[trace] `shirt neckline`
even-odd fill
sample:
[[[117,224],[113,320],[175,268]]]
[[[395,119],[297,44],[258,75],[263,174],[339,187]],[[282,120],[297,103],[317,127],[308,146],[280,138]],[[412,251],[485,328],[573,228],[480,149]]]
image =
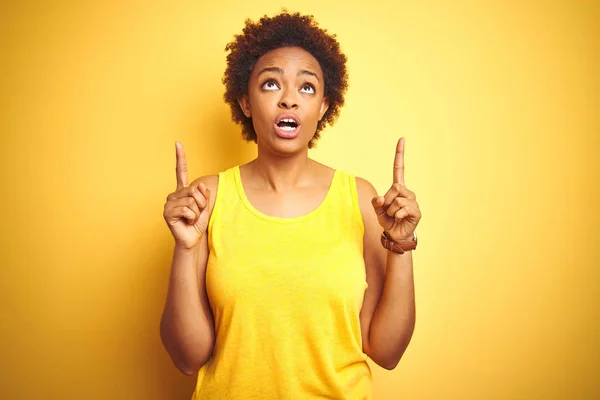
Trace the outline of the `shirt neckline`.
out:
[[[258,217],[268,221],[282,223],[294,223],[306,220],[315,216],[323,209],[331,196],[338,176],[338,170],[334,168],[334,173],[330,184],[325,196],[319,205],[314,209],[303,215],[289,218],[279,217],[268,215],[256,209],[249,200],[246,195],[241,178],[241,175],[239,165],[234,167],[234,176],[236,183],[236,187],[241,200],[248,210]]]

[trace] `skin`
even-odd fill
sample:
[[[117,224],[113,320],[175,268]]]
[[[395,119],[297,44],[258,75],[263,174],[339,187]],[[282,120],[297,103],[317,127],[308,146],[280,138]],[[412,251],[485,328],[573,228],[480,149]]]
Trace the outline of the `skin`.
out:
[[[243,186],[249,201],[263,214],[284,218],[291,218],[306,214],[319,206],[325,197],[335,170],[308,158],[308,144],[328,106],[324,93],[323,75],[318,61],[309,53],[298,47],[284,47],[268,52],[259,59],[251,74],[247,93],[238,101],[245,115],[252,118],[257,137],[258,155],[256,159],[240,167]],[[363,178],[356,178],[360,209],[365,228],[364,241],[364,255],[368,287],[365,294],[360,316],[363,350],[374,362],[387,369],[394,369],[410,341],[414,329],[415,315],[412,251],[401,255],[384,250],[379,241],[383,228],[394,241],[410,240],[421,217],[421,213],[414,193],[406,188],[404,180],[404,138],[400,138],[396,147],[391,188],[382,196],[378,196],[373,186]],[[187,168],[183,146],[177,142],[176,149],[177,189],[166,198],[164,217],[175,239],[175,249],[168,295],[161,321],[161,337],[176,366],[190,376],[205,363],[212,352],[214,341],[214,322],[206,292],[204,279],[208,254],[206,230],[218,188],[218,175],[200,177],[188,185]],[[300,134],[294,139],[282,139],[275,133],[274,122],[279,115],[290,113],[297,115],[301,121]]]
[[[297,47],[285,47],[267,53],[259,59],[251,74],[248,85],[248,93],[239,100],[240,106],[247,117],[251,117],[257,135],[258,157],[253,161],[239,168],[247,197],[256,209],[268,215],[286,218],[302,215],[318,207],[325,196],[333,175],[334,170],[308,158],[308,142],[312,139],[318,123],[328,108],[328,102],[324,95],[324,78],[318,61],[309,53]],[[301,122],[300,132],[297,138],[290,140],[281,138],[275,133],[274,122],[279,115],[290,113],[298,116]]]

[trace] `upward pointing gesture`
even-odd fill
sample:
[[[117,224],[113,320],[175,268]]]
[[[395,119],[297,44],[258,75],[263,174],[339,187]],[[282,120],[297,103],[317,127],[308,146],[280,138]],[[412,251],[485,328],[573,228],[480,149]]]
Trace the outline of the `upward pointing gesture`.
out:
[[[404,158],[405,138],[400,138],[396,146],[393,168],[393,182],[391,188],[387,191],[385,195],[373,198],[372,203],[380,224],[392,239],[397,242],[410,240],[421,217],[421,213],[414,193],[406,188],[404,178]]]
[[[187,164],[184,149],[180,142],[176,142],[176,170],[177,186],[177,190],[181,189],[188,186],[187,173]]]
[[[196,183],[188,185],[187,163],[183,146],[180,142],[176,142],[176,176],[177,184],[176,191],[168,195],[164,208],[163,215],[176,242],[176,244],[185,249],[191,249],[199,245],[200,240],[206,231],[209,217],[208,207],[210,198],[210,192],[206,186],[202,183]]]
[[[393,183],[398,183],[404,186],[405,185],[404,178],[404,145],[405,139],[401,138],[397,143],[394,161],[393,178]]]

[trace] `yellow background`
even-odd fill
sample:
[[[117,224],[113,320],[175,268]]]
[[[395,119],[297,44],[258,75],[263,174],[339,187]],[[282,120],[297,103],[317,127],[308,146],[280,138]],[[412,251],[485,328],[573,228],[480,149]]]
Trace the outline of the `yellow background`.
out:
[[[597,1],[354,2],[309,0],[289,3],[290,10],[314,14],[321,25],[336,34],[349,59],[350,87],[338,125],[325,131],[314,158],[368,179],[383,193],[391,183],[394,146],[398,136],[406,136],[406,185],[416,192],[423,214],[415,260],[418,316],[414,338],[399,366],[392,373],[374,366],[375,399],[591,399],[600,397],[599,225],[600,143],[600,7]],[[247,19],[278,12],[283,3],[267,0],[266,1],[156,2],[3,1],[0,7],[0,113],[1,151],[0,399],[188,399],[196,379],[178,374],[160,344],[158,324],[166,292],[173,241],[161,215],[165,198],[175,187],[174,141],[181,140],[186,146],[191,177],[213,173],[253,158],[256,146],[242,142],[222,100],[226,45]]]

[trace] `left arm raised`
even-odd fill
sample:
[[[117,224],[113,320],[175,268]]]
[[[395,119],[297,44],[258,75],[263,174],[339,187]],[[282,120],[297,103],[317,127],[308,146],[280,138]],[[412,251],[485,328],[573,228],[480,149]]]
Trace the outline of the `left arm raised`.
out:
[[[357,188],[361,212],[365,228],[364,239],[364,254],[368,287],[365,294],[360,317],[364,352],[379,365],[387,369],[395,368],[407,347],[413,334],[415,322],[415,306],[412,252],[397,254],[386,250],[381,246],[379,236],[384,229],[388,237],[397,242],[405,241],[411,238],[421,218],[421,212],[414,193],[406,188],[404,178],[404,152],[405,138],[400,138],[397,142],[393,168],[393,184],[384,196],[378,196],[372,185],[363,179],[357,178]]]
[[[415,305],[412,252],[408,251],[401,255],[388,251],[381,245],[380,238],[383,229],[378,222],[377,216],[372,204],[372,199],[378,196],[373,186],[366,180],[357,177],[357,188],[361,212],[365,228],[364,237],[364,256],[368,287],[365,293],[360,316],[363,346],[363,351],[376,363],[382,367],[391,370],[395,368],[401,358],[411,339],[415,324]]]

